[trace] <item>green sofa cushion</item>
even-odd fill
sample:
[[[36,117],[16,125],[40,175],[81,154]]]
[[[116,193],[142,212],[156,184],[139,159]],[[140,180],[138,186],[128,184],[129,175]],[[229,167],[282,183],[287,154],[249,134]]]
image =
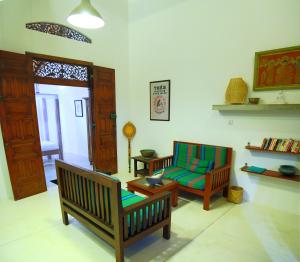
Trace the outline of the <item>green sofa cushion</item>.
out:
[[[139,202],[145,199],[145,197],[142,197],[132,193],[126,190],[122,189],[121,191],[122,205],[123,208],[127,207],[131,205]]]
[[[186,163],[185,169],[186,169],[193,172],[197,173],[204,174],[208,172],[213,169],[214,163],[214,161],[208,160],[202,160],[198,158],[193,158],[187,165]]]
[[[175,166],[171,166],[166,168],[165,167],[164,178],[171,179],[176,181],[181,178],[189,175],[193,174],[192,172],[180,167]]]
[[[198,148],[197,154],[197,158],[198,158],[202,160],[207,160],[214,161],[214,168],[219,168],[225,166],[225,165],[227,161],[227,148],[225,147],[214,146],[206,145],[200,145]]]
[[[196,189],[203,190],[205,189],[205,175],[203,174],[193,173],[189,175],[188,175],[177,180],[177,181],[180,185],[185,186]]]
[[[186,163],[188,163],[192,160],[191,159],[196,157],[197,151],[197,146],[195,145],[184,143],[177,143],[175,149],[174,162],[174,166],[185,168]]]

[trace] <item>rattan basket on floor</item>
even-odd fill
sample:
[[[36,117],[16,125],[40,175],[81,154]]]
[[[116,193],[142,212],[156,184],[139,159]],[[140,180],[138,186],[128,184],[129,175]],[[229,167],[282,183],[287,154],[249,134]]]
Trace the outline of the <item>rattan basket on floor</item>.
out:
[[[236,204],[238,204],[242,202],[243,200],[243,191],[244,191],[242,187],[235,186],[231,186],[229,189],[228,196],[228,201],[232,202]]]

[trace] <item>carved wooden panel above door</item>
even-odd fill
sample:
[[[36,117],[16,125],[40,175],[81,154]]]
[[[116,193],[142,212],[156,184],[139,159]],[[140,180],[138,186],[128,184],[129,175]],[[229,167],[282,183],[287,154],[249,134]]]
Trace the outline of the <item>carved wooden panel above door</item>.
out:
[[[2,51],[0,51],[0,118],[3,138],[4,142],[7,161],[14,197],[16,200],[46,191],[46,186],[42,160],[40,143],[36,111],[32,69],[32,62],[31,58],[25,55]]]

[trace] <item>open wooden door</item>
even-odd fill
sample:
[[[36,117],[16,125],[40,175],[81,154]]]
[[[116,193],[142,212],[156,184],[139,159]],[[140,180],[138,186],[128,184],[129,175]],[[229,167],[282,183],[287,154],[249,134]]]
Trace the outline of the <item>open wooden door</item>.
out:
[[[93,159],[94,169],[101,172],[114,174],[117,173],[117,152],[116,129],[116,122],[115,89],[115,71],[111,69],[93,66],[92,81],[92,121],[93,130],[92,134],[93,144]]]
[[[8,167],[14,196],[15,200],[21,199],[47,190],[45,181],[37,120],[35,99],[32,66],[32,62],[31,58],[25,55],[2,51],[0,51],[0,118],[3,137]]]

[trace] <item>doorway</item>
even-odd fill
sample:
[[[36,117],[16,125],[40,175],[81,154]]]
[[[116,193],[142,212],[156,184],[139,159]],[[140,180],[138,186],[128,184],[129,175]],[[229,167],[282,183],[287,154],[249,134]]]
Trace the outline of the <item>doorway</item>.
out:
[[[72,164],[80,166],[90,170],[94,169],[90,162],[90,143],[88,127],[90,124],[89,120],[90,118],[87,103],[89,103],[89,88],[70,86],[39,84],[35,84],[35,89],[36,105],[41,146],[46,182],[48,188],[54,185],[57,181],[55,166],[55,160],[60,159]]]
[[[115,70],[113,69],[96,66],[89,62],[30,53],[20,54],[0,50],[0,123],[10,179],[15,200],[38,194],[47,190],[44,172],[42,155],[37,116],[34,83],[55,85],[90,87],[91,132],[93,158],[93,169],[105,173],[117,174],[117,155],[115,99]]]

